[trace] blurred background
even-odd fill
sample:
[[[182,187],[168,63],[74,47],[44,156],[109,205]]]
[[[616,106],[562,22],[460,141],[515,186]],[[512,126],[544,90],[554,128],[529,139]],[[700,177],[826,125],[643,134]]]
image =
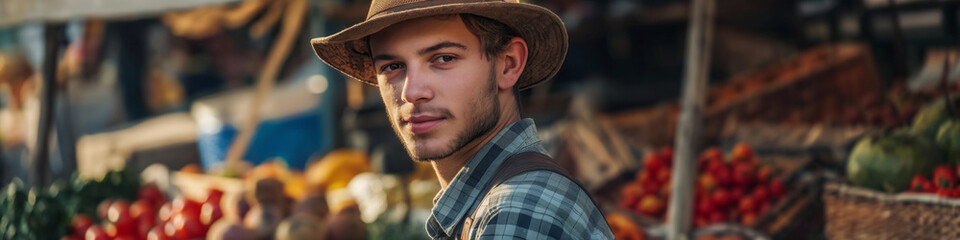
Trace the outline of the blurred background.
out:
[[[425,239],[424,222],[440,187],[430,166],[411,162],[391,129],[376,88],[354,81],[316,59],[308,39],[331,34],[365,19],[369,0],[0,0],[0,187],[0,239],[320,239]],[[704,45],[710,48],[702,70],[708,83],[699,140],[691,239],[918,239],[960,235],[950,214],[957,214],[956,163],[960,154],[960,120],[950,95],[958,93],[960,2],[948,0],[711,0],[716,7]],[[554,10],[566,24],[570,46],[563,66],[556,78],[521,94],[522,116],[535,119],[545,148],[565,167],[571,170],[600,204],[619,239],[659,239],[665,237],[663,222],[672,187],[670,178],[688,45],[692,0],[541,0],[524,1]],[[876,209],[887,209],[886,217],[869,215]]]

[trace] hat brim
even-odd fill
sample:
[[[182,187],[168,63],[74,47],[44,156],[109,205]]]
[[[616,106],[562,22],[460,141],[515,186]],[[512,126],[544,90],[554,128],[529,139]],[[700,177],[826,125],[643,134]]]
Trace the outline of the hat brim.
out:
[[[565,57],[568,45],[567,34],[563,24],[557,15],[542,7],[530,4],[502,2],[479,2],[477,3],[453,3],[398,11],[379,15],[329,36],[311,39],[311,44],[317,55],[324,62],[348,76],[372,85],[377,85],[373,64],[365,38],[396,23],[417,18],[437,15],[466,13],[486,17],[501,22],[514,29],[528,44],[528,58],[525,69],[517,83],[520,90],[527,89],[553,77],[559,70]]]

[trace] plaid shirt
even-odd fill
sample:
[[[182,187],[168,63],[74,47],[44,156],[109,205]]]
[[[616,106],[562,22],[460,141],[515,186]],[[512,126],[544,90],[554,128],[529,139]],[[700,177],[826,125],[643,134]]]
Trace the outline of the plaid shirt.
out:
[[[613,235],[604,217],[585,192],[574,182],[559,174],[548,171],[531,171],[512,177],[486,193],[482,192],[486,189],[498,167],[511,155],[523,152],[535,151],[544,153],[533,120],[524,119],[510,125],[502,130],[475,155],[467,163],[454,178],[448,186],[435,197],[433,211],[426,224],[427,233],[434,239],[456,239],[460,237],[463,223],[477,208],[477,214],[468,230],[471,239],[614,239]]]

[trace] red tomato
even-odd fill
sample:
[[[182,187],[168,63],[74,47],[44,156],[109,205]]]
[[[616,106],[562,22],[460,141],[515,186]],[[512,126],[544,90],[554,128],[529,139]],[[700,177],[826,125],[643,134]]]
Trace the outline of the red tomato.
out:
[[[752,148],[747,144],[743,143],[739,143],[732,149],[731,159],[735,162],[739,162],[752,161],[753,157],[754,157]]]
[[[157,213],[152,204],[148,200],[142,199],[136,201],[130,206],[129,211],[130,216],[139,222],[144,221],[148,219],[155,222]]]
[[[59,240],[83,240],[82,238],[72,235],[66,235],[68,236],[64,236]]]
[[[936,186],[932,183],[934,182],[927,182],[925,183],[924,183],[923,187],[926,193],[935,193],[936,191]]]
[[[656,177],[656,181],[659,183],[665,183],[669,181],[671,176],[671,169],[667,168],[662,168],[658,170]]]
[[[129,207],[129,203],[125,200],[121,199],[113,202],[110,206],[108,210],[107,221],[116,226],[117,236],[126,235],[135,235],[137,232],[136,228],[137,224],[134,219],[130,216]]]
[[[224,192],[218,189],[209,189],[207,197],[204,201],[204,203],[212,203],[220,205],[222,197],[224,194]]]
[[[706,199],[702,199],[702,200],[696,203],[696,206],[695,213],[701,213],[696,215],[704,216],[708,216],[709,213],[717,211],[716,207],[713,202]]]
[[[956,195],[955,190],[953,189],[938,189],[936,193],[939,196],[948,198],[953,197]]]
[[[720,211],[714,211],[716,212],[712,212],[709,216],[709,222],[712,223],[719,223],[723,222],[727,220],[725,215]]]
[[[755,202],[759,204],[765,203],[769,201],[769,195],[768,191],[766,187],[761,185],[756,187],[751,195]]]
[[[159,208],[166,200],[164,195],[159,188],[155,183],[149,183],[139,188],[137,199],[140,200],[144,200],[151,203],[153,209]]]
[[[733,202],[731,203],[737,203],[743,198],[746,191],[742,188],[736,187],[738,188],[733,188],[730,192],[731,197]]]
[[[159,226],[154,226],[148,233],[146,239],[149,240],[172,240],[164,231],[164,225],[157,225]]]
[[[657,217],[662,213],[665,207],[665,203],[657,196],[646,196],[641,199],[639,204],[637,205],[636,212],[649,216]]]
[[[768,186],[770,197],[771,199],[776,200],[777,200],[783,197],[785,193],[785,188],[784,183],[779,180],[775,179],[770,182],[769,188]]]
[[[174,213],[173,210],[172,203],[168,202],[168,203],[163,204],[158,210],[157,214],[158,218],[161,222],[168,222]]]
[[[109,208],[111,205],[113,201],[113,199],[105,199],[98,205],[97,210],[97,217],[102,220],[103,219],[107,219],[107,215]]]
[[[934,184],[940,189],[953,189],[956,184],[957,178],[954,171],[955,171],[953,167],[948,165],[943,165],[935,168],[933,174]]]
[[[635,180],[635,182],[643,183],[647,183],[655,181],[654,180],[653,176],[650,172],[646,171],[641,171],[637,176]]]
[[[670,181],[664,182],[658,193],[661,197],[668,199],[672,193],[672,185]]]
[[[177,234],[177,228],[173,221],[168,221],[164,223],[163,224],[163,234],[169,238],[174,239],[179,239],[179,237]]]
[[[733,175],[732,178],[734,183],[738,186],[748,188],[752,185],[755,178],[754,167],[752,164],[744,162],[734,163]]]
[[[764,202],[766,203],[761,204],[759,208],[758,209],[758,215],[760,215],[764,214],[770,210],[771,208],[771,204],[768,202]]]
[[[666,166],[668,166],[672,167],[674,158],[674,153],[672,148],[668,147],[662,147],[658,152],[658,154],[661,160],[665,162]]]
[[[182,239],[187,239],[200,238],[204,237],[205,233],[204,228],[201,224],[198,219],[188,215],[184,213],[177,213],[172,217],[171,222],[176,230],[176,234],[177,238]]]
[[[117,229],[115,225],[109,222],[104,222],[106,223],[102,223],[101,226],[103,230],[107,235],[109,237],[112,239],[112,238],[116,238],[118,236]]]
[[[643,186],[639,183],[634,182],[626,185],[621,189],[620,202],[620,206],[627,209],[633,209],[639,201],[641,196],[643,192]],[[203,208],[201,211],[201,215],[203,215]]]
[[[694,223],[694,227],[697,228],[704,227],[710,224],[707,218],[705,217],[696,217]]]
[[[93,225],[93,221],[88,215],[80,213],[76,215],[73,219],[71,225],[71,230],[72,230],[71,234],[75,236],[85,236],[87,230]]]
[[[714,205],[721,209],[726,207],[727,206],[731,203],[731,198],[730,194],[727,190],[720,188],[721,189],[716,189],[713,193],[711,197],[711,201],[712,200]]]
[[[140,239],[134,236],[126,235],[121,235],[116,237],[115,236],[114,240],[135,240]]]
[[[656,195],[660,192],[661,184],[656,182],[648,182],[650,183],[646,183],[642,184],[642,189],[641,196]]]
[[[754,213],[757,208],[756,203],[752,196],[747,196],[740,200],[738,207],[739,212],[743,214],[750,213]]]
[[[711,193],[716,189],[718,184],[716,179],[712,174],[708,173],[704,173],[699,176],[697,184],[706,192],[704,193]]]
[[[750,226],[752,226],[755,222],[757,218],[757,216],[756,214],[751,212],[752,213],[744,213],[744,214],[741,218],[741,224],[742,224],[749,227]]]
[[[94,226],[89,227],[84,235],[84,239],[87,240],[109,240],[111,239],[109,235],[107,233],[102,227],[97,225],[92,225]]]
[[[760,168],[757,172],[757,183],[761,184],[765,184],[769,182],[773,177],[773,170],[770,166],[765,166]]]
[[[727,166],[725,162],[724,163],[722,159],[712,159],[707,162],[705,172],[708,173],[715,174],[722,170],[727,168]]]
[[[150,230],[156,226],[156,222],[155,219],[142,219],[138,221],[137,222],[137,235],[138,239],[146,239],[148,236]]]
[[[733,182],[731,170],[728,166],[724,165],[722,167],[714,171],[709,172],[714,175],[717,179],[719,185],[725,187],[729,187],[733,185]]]
[[[223,213],[221,207],[218,203],[206,202],[208,203],[204,203],[201,209],[200,222],[205,226],[209,226],[211,225],[223,217]]]
[[[661,169],[666,167],[666,163],[662,161],[660,157],[653,153],[648,153],[644,158],[644,171],[652,173],[656,173]]]
[[[172,201],[172,205],[171,205],[173,213],[183,213],[188,215],[196,219],[198,218],[201,206],[199,202],[194,201],[187,199],[182,196],[176,198]]]
[[[712,148],[707,149],[702,152],[700,158],[701,159],[708,161],[716,159],[723,161],[723,153],[720,149],[716,147],[712,147]]]

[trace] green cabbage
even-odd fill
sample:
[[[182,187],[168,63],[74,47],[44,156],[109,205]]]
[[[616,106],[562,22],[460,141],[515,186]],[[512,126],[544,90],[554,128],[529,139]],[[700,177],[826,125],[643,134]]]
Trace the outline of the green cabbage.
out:
[[[926,174],[931,172],[933,167],[943,162],[941,152],[933,142],[924,137],[903,131],[898,131],[893,133],[876,135],[863,138],[855,146],[848,159],[847,172],[848,180],[856,186],[887,192],[899,192],[908,188],[912,177],[918,174]]]

